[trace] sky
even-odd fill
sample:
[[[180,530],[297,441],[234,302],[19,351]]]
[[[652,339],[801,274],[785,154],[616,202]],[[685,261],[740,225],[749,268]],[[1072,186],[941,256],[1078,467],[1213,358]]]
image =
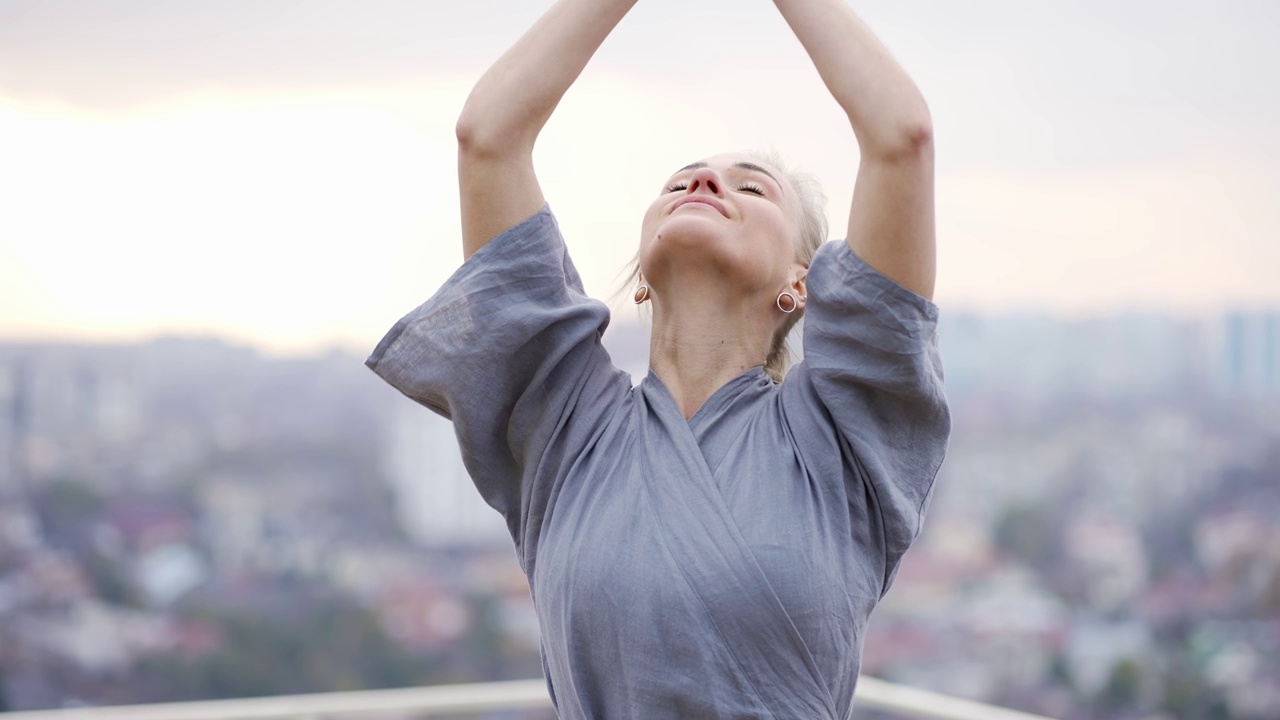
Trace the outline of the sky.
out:
[[[0,0],[0,340],[136,340],[159,334],[215,335],[287,355],[335,346],[367,351],[396,319],[431,295],[461,263],[453,126],[472,83],[551,3],[502,1],[366,0],[163,2],[156,0]],[[1280,112],[1280,4],[1273,1],[1093,0],[1059,3],[1000,0],[894,2],[870,0],[853,4],[917,81],[931,107],[937,148],[938,304],[948,311],[1042,311],[1078,316],[1141,309],[1203,315],[1234,307],[1280,307]],[[847,122],[771,3],[762,0],[641,0],[594,58],[540,137],[534,165],[590,294],[607,299],[636,248],[641,215],[670,173],[695,159],[726,151],[772,148],[823,184],[834,238],[845,228],[858,155]],[[617,304],[615,319],[633,319],[634,308]]]

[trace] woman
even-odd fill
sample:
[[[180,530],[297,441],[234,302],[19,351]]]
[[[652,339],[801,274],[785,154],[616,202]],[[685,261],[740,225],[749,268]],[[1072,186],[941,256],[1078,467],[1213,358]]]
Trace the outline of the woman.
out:
[[[430,300],[396,324],[367,362],[389,384],[453,421],[469,473],[486,501],[504,515],[531,588],[541,625],[544,668],[556,711],[564,718],[846,718],[850,712],[866,623],[918,529],[950,432],[935,335],[931,125],[927,109],[915,85],[841,0],[775,0],[850,121],[862,151],[846,241],[822,244],[821,215],[777,166],[741,155],[715,155],[676,171],[643,217],[636,302],[653,304],[650,374],[634,389],[599,343],[610,316],[605,304],[587,298],[536,180],[531,157],[534,140],[563,94],[634,0],[560,0],[476,85],[457,124],[465,263]],[[781,379],[781,337],[804,311],[804,359]]]

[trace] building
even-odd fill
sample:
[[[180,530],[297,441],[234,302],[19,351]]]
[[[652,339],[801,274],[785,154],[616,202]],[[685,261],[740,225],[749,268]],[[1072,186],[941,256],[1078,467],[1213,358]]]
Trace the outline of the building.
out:
[[[405,533],[424,546],[463,546],[509,544],[511,539],[502,516],[485,503],[472,483],[463,463],[452,423],[425,408],[398,398],[392,405],[388,436],[384,451],[385,467],[395,495],[398,516]]]
[[[1209,337],[1213,387],[1219,393],[1233,397],[1264,399],[1280,398],[1280,311],[1257,310],[1253,311],[1237,310],[1223,314],[1209,329]]]

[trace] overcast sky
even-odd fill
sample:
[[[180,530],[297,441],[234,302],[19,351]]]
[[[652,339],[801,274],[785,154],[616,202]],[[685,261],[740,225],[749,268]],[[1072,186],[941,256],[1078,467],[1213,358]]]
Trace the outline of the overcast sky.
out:
[[[472,82],[550,3],[471,0],[461,2],[220,0],[216,2],[0,1],[0,338],[137,338],[158,332],[213,333],[287,352],[337,344],[366,350],[396,318],[428,296],[461,263],[452,126]],[[1138,308],[1202,314],[1230,306],[1280,306],[1280,85],[1280,3],[1092,0],[1064,4],[1007,0],[875,2],[854,3],[916,79],[931,104],[938,146],[939,304],[948,309],[1042,309],[1078,314]],[[541,181],[591,293],[605,297],[636,246],[641,214],[668,174],[692,160],[722,151],[771,147],[822,180],[833,231],[845,226],[858,154],[846,122],[771,3],[761,0],[642,0],[594,60],[544,133],[535,156]]]

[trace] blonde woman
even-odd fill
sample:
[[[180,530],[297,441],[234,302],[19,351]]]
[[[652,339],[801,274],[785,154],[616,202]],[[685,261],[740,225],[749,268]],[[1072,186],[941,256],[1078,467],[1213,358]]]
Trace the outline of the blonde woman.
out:
[[[560,0],[476,84],[457,124],[464,263],[433,297],[393,326],[367,363],[402,393],[453,421],[468,470],[484,499],[505,517],[538,609],[546,680],[557,711],[562,718],[846,718],[850,714],[868,616],[894,577],[900,558],[917,534],[951,429],[936,344],[932,128],[927,106],[913,82],[843,0],[774,0],[849,120],[862,152],[845,240],[826,242],[821,206],[806,185],[772,161],[740,154],[711,155],[673,172],[641,222],[634,300],[652,305],[650,372],[636,387],[613,363],[599,340],[611,317],[605,304],[587,297],[535,176],[531,149],[559,100],[634,0]],[[802,313],[804,360],[787,369],[783,340]]]

